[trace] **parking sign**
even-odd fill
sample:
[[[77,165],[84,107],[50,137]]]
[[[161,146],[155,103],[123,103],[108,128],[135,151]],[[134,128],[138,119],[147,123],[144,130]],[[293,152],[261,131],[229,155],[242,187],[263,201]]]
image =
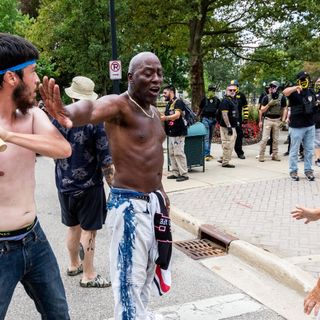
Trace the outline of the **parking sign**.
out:
[[[110,79],[113,80],[118,80],[122,78],[122,74],[121,61],[119,60],[111,60],[113,61],[109,61],[109,69]]]

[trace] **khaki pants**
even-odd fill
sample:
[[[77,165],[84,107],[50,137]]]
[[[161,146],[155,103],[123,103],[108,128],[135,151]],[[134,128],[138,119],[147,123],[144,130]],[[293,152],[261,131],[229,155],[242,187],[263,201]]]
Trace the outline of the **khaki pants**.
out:
[[[172,174],[176,176],[187,176],[187,172],[188,172],[186,156],[184,150],[185,140],[185,136],[179,136],[175,137],[168,137],[169,141],[169,157],[172,169]]]
[[[237,136],[236,129],[234,128],[232,128],[233,133],[232,135],[228,135],[228,129],[220,126],[220,132],[222,147],[223,151],[222,160],[222,164],[229,164],[229,163],[231,159],[233,148],[234,150],[235,143]]]
[[[279,137],[280,131],[280,126],[281,122],[280,118],[276,119],[271,119],[266,117],[264,120],[263,126],[263,130],[262,139],[260,145],[259,159],[264,159],[265,151],[268,139],[269,139],[271,130],[272,130],[272,137],[273,141],[272,146],[272,156],[277,158],[278,154]]]

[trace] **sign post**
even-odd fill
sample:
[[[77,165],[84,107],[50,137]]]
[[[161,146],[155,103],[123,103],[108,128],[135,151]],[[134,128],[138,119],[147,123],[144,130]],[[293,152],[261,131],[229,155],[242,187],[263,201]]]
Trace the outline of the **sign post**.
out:
[[[112,53],[112,57],[113,61],[110,62],[118,61],[117,60],[117,49],[116,32],[115,13],[115,9],[114,0],[109,0],[109,7],[110,19],[111,35]],[[120,65],[120,78],[117,78],[111,81],[113,82],[113,93],[117,94],[121,94],[120,93],[119,79],[121,79],[121,62]],[[112,67],[116,68],[118,64],[116,64]],[[109,70],[111,69],[110,64],[109,62]],[[112,80],[111,76],[111,71],[110,73],[110,77]]]
[[[113,60],[109,61],[109,71],[110,79],[113,80],[120,80],[122,77],[122,72],[121,61],[119,60]]]

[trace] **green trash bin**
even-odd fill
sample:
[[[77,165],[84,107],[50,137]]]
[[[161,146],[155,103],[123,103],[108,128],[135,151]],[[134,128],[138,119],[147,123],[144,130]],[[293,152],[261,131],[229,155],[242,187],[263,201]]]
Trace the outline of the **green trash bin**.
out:
[[[206,129],[203,123],[198,122],[188,128],[188,134],[185,139],[185,146],[184,150],[186,155],[188,169],[190,170],[194,167],[203,167],[203,173],[205,170],[205,141]],[[168,140],[167,136],[167,151],[168,167],[168,171],[170,170],[169,147]]]

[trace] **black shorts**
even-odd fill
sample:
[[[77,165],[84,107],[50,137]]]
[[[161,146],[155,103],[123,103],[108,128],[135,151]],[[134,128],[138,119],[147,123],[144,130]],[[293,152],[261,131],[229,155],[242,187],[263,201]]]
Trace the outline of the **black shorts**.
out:
[[[61,210],[62,219],[62,223],[70,227],[78,225],[84,230],[100,230],[105,222],[107,210],[106,209],[106,199],[104,190],[103,186],[99,186],[84,190],[76,194],[70,194],[62,193],[58,192],[58,194]]]

